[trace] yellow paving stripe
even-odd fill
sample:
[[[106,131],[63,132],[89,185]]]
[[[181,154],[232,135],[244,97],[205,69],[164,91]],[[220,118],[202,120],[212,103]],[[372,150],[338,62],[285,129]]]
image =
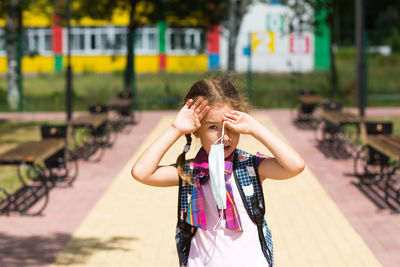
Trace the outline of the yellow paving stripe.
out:
[[[64,249],[58,256],[53,266],[146,266],[179,266],[174,241],[177,201],[177,188],[156,188],[143,185],[133,180],[130,176],[131,165],[148,145],[152,143],[172,121],[173,117],[163,117],[126,166],[122,170],[111,186],[84,220]],[[268,180],[263,184],[266,198],[267,212],[267,219],[273,234],[276,267],[309,266],[381,266],[375,257],[321,186],[310,170],[306,170],[295,178],[283,181]],[[262,148],[259,142],[248,136],[242,136],[238,147],[252,153],[258,152],[269,154],[267,150]],[[168,152],[162,160],[163,165],[174,162],[177,156],[182,150],[185,143],[183,137]],[[266,115],[255,117],[279,135],[278,130]],[[200,146],[199,141],[193,141],[194,145],[189,153],[189,157],[193,156]]]

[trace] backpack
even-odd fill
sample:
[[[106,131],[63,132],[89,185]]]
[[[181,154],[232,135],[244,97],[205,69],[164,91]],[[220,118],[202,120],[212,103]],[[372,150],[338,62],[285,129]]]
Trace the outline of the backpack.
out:
[[[267,225],[266,221],[264,217],[265,211],[265,205],[263,192],[256,165],[254,156],[246,152],[236,149],[233,164],[233,174],[242,200],[245,206],[247,213],[251,219],[257,226],[260,244],[264,255],[270,267],[274,265],[273,258],[273,246],[271,232]],[[190,250],[191,240],[196,235],[197,228],[191,225],[186,222],[187,212],[192,193],[193,185],[188,183],[183,184],[182,179],[179,179],[178,212],[178,219],[175,236],[180,266],[187,266],[187,263]],[[188,163],[185,167],[185,172],[195,177],[197,173]]]

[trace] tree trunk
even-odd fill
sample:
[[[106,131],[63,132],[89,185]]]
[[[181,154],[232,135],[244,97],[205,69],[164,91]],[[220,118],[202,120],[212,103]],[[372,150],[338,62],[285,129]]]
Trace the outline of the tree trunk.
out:
[[[329,47],[330,54],[330,72],[331,92],[331,97],[335,97],[338,92],[338,81],[337,68],[336,64],[334,46],[336,43],[335,35],[334,30],[334,24],[333,19],[329,19],[330,35],[330,49]]]
[[[230,0],[229,9],[228,32],[229,30],[228,45],[228,66],[227,64],[228,71],[234,71],[235,69],[235,50],[236,46],[237,34],[235,31],[235,26],[237,18],[236,19],[237,10],[236,12],[237,6],[237,0]]]
[[[127,61],[125,70],[124,75],[124,90],[128,91],[131,89],[132,85],[133,70],[134,66],[133,67],[134,53],[134,45],[132,36],[133,36],[136,26],[135,27],[134,16],[135,12],[136,2],[135,0],[131,0],[130,2],[131,6],[130,15],[130,19],[128,27],[127,38]]]
[[[251,1],[249,0],[229,0],[229,10],[228,29],[229,33],[228,38],[228,71],[235,71],[236,53],[236,48],[238,35],[240,30],[241,22],[243,17],[246,12],[247,8]]]
[[[11,0],[10,2],[9,9],[7,14],[5,30],[6,41],[6,45],[7,63],[8,64],[7,71],[7,78],[8,94],[7,99],[9,107],[13,110],[17,110],[20,98],[18,86],[19,73],[18,69],[20,64],[18,56],[18,36],[20,33],[20,29],[21,25],[19,25],[20,19],[21,14],[18,8],[18,0]]]

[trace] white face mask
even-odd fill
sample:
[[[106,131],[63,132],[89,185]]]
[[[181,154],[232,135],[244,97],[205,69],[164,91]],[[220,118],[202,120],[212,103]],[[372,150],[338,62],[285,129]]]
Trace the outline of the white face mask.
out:
[[[223,145],[224,129],[225,123],[224,121],[222,131],[222,136],[214,142],[214,143],[211,147],[208,157],[209,169],[210,183],[213,195],[216,203],[219,209],[226,209],[226,192],[224,172],[225,170],[224,143]],[[220,141],[221,139],[221,144],[216,144]]]

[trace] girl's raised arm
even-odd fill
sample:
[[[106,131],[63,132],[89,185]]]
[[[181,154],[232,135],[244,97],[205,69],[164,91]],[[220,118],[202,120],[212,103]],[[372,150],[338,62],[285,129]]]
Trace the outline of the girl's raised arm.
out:
[[[145,184],[155,186],[173,186],[178,185],[179,179],[178,171],[175,166],[159,166],[161,159],[168,150],[182,135],[196,131],[201,126],[200,121],[208,111],[207,100],[200,98],[193,103],[193,99],[189,99],[179,112],[172,125],[167,128],[165,132],[152,144],[143,152],[132,168],[131,173],[133,177],[138,181]]]
[[[277,179],[285,179],[293,177],[302,172],[305,167],[305,163],[301,156],[288,144],[275,135],[268,129],[248,114],[237,111],[232,111],[224,115],[224,119],[226,122],[226,126],[239,133],[251,135],[263,144],[274,156],[274,158],[268,158],[263,160],[260,165],[258,170],[261,181],[266,178]]]

